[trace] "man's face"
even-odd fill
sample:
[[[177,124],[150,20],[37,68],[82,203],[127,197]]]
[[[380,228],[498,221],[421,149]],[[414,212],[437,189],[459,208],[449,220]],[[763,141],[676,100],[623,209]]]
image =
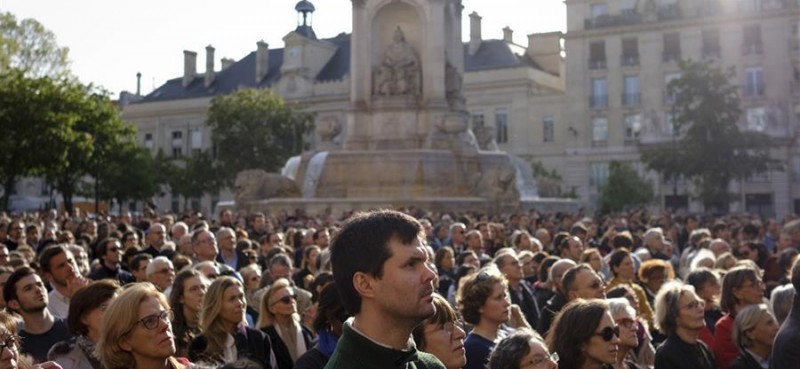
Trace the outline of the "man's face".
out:
[[[492,238],[492,234],[491,230],[488,225],[484,224],[479,227],[479,231],[483,240],[491,240]]]
[[[571,236],[568,242],[568,245],[566,257],[567,257],[576,262],[578,262],[584,250],[583,244],[576,236]]]
[[[232,225],[233,223],[233,221],[232,212],[228,210],[224,210],[221,217],[221,222],[226,225]]]
[[[267,225],[266,218],[260,216],[253,219],[253,228],[258,231],[262,232],[267,230]]]
[[[186,234],[186,230],[187,229],[182,226],[173,226],[172,229],[172,239],[175,240],[179,240]]]
[[[596,298],[599,299],[606,299],[604,284],[597,274],[588,270],[581,270],[576,276],[573,286],[573,290],[569,292],[570,300],[577,298],[590,299]]]
[[[0,265],[4,266],[8,264],[10,255],[9,251],[6,245],[4,244],[0,244]]]
[[[121,262],[122,260],[121,244],[117,241],[109,242],[106,249],[106,252],[103,258],[106,263],[111,265],[115,265]]]
[[[46,274],[50,283],[60,286],[66,286],[69,279],[75,278],[79,270],[76,262],[70,250],[56,255],[50,259],[50,272]]]
[[[132,268],[131,274],[135,277],[137,283],[138,282],[142,282],[147,281],[146,270],[147,267],[149,263],[147,259],[140,261],[138,266]]]
[[[291,278],[291,269],[286,266],[278,264],[273,264],[270,268],[270,275],[274,281],[281,278]]]
[[[779,252],[785,249],[793,248],[794,244],[791,235],[784,233],[780,233],[777,244],[777,251]]]
[[[329,246],[330,242],[330,233],[326,230],[319,233],[317,238],[316,245],[320,247],[321,248],[326,248]]]
[[[236,238],[234,234],[230,232],[224,232],[218,240],[219,248],[224,250],[229,251],[233,250],[236,240]]]
[[[8,227],[9,231],[8,232],[8,237],[12,240],[16,242],[20,241],[24,232],[24,227],[23,223],[18,221],[13,221],[15,222],[10,223]]]
[[[653,250],[657,252],[662,252],[664,248],[664,241],[663,237],[655,237],[649,241],[648,245],[651,250]]]
[[[164,244],[166,240],[166,228],[162,225],[157,223],[152,226],[149,230],[147,238],[148,240],[148,245],[156,248],[160,248]]]
[[[506,277],[510,281],[516,282],[523,278],[523,265],[517,257],[513,255],[507,255],[503,257],[503,266],[501,271]]]
[[[41,237],[41,233],[38,227],[31,227],[31,229],[27,232],[26,233],[26,242],[32,246],[36,246],[39,242]]]
[[[49,301],[46,288],[38,275],[32,274],[18,280],[16,284],[17,300],[11,300],[8,304],[12,309],[27,313],[40,312],[46,309]]]
[[[464,243],[465,239],[465,233],[466,231],[464,227],[459,226],[454,228],[451,234],[452,241],[454,245],[460,245]]]
[[[160,264],[156,268],[155,272],[150,275],[149,280],[151,282],[162,292],[166,290],[174,282],[175,276],[175,272],[173,267],[171,263],[162,261],[155,261]]]
[[[367,277],[373,282],[374,302],[375,306],[385,314],[393,318],[409,321],[420,322],[434,314],[436,309],[433,304],[434,280],[437,274],[428,261],[428,255],[418,239],[414,239],[410,245],[403,244],[400,240],[393,238],[389,241],[389,248],[392,255],[383,265],[383,274],[381,278]]]
[[[478,253],[482,252],[483,248],[483,241],[481,236],[480,233],[475,233],[467,237],[467,248],[474,251]]]
[[[216,239],[214,235],[207,231],[203,231],[202,235],[196,236],[198,237],[193,244],[193,250],[195,254],[200,261],[210,261],[215,260],[216,256],[218,252],[217,243]]]

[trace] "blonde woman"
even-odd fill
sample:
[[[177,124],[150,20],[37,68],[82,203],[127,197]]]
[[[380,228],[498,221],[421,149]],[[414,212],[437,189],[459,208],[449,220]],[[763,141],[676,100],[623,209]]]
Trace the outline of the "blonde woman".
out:
[[[95,351],[105,369],[185,369],[188,362],[178,360],[174,357],[176,350],[171,323],[174,316],[165,297],[151,283],[137,283],[122,291],[118,297],[110,303],[103,315],[103,329],[97,342]]]
[[[265,335],[260,331],[247,327],[245,321],[245,313],[246,305],[243,284],[233,277],[225,276],[217,279],[210,285],[204,297],[202,309],[200,315],[200,326],[202,334],[193,340],[189,347],[190,360],[195,361],[201,361],[216,364],[228,363],[241,359],[247,359],[255,362],[267,368],[271,368],[271,360],[270,356],[271,346]]]
[[[275,281],[263,295],[261,301],[258,326],[268,336],[274,352],[278,369],[292,369],[296,360],[312,347],[312,334],[309,329],[300,324],[300,317],[297,310],[297,304],[295,290],[287,279],[282,278]]]

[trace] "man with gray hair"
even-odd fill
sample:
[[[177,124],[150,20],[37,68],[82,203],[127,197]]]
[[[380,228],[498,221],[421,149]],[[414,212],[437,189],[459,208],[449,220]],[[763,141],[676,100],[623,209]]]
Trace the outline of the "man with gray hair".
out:
[[[175,277],[175,271],[172,263],[166,256],[158,256],[151,261],[147,266],[146,273],[149,282],[151,282],[158,290],[166,295],[169,295],[167,291],[173,284]]]
[[[643,246],[636,250],[635,253],[642,261],[653,259],[669,260],[669,257],[664,253],[665,239],[662,228],[658,227],[654,227],[648,229],[643,236]]]
[[[466,225],[460,222],[456,222],[449,226],[449,245],[458,253],[459,253],[465,250],[466,232]]]
[[[238,270],[242,267],[247,264],[248,261],[246,256],[236,250],[235,246],[237,240],[235,232],[233,229],[226,227],[221,227],[216,233],[216,237],[219,247],[218,252],[216,257],[216,261],[229,267]]]
[[[796,248],[800,248],[800,219],[796,219],[785,224],[782,229],[781,233],[787,235],[791,240],[792,247]]]
[[[179,221],[174,224],[171,228],[170,236],[171,234],[171,239],[177,242],[178,241],[185,235],[189,232],[189,229],[187,224],[182,221]]]
[[[163,224],[159,223],[153,223],[148,229],[146,239],[145,237],[146,248],[140,252],[150,254],[154,258],[160,255],[162,250],[161,249],[166,242],[166,228]]]
[[[548,278],[553,284],[554,295],[550,298],[542,309],[536,329],[541,335],[546,336],[555,317],[568,302],[567,293],[563,286],[563,275],[577,263],[569,259],[561,259],[553,264],[549,271]]]

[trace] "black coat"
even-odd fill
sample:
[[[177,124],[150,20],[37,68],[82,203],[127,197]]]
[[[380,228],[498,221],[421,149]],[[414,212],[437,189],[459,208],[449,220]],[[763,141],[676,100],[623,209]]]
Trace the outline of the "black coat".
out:
[[[531,327],[537,327],[540,313],[539,308],[532,291],[523,280],[520,284],[520,292],[519,296],[510,285],[508,292],[511,298],[511,303],[519,306],[525,318]]]
[[[268,337],[273,349],[277,363],[278,369],[293,369],[294,365],[294,362],[291,357],[286,345],[282,340],[277,331],[273,326],[268,326],[261,329]],[[304,326],[301,325],[302,333],[306,346],[310,350],[313,346],[312,332]]]
[[[742,351],[740,355],[733,361],[729,367],[731,369],[762,369],[761,365],[758,362],[754,357],[745,351]]]
[[[238,359],[247,359],[262,365],[265,368],[271,368],[270,353],[272,349],[270,341],[262,331],[243,326],[233,334],[238,355]],[[192,362],[207,361],[217,362],[220,360],[215,360],[204,355],[204,352],[207,346],[207,342],[204,335],[200,335],[191,342],[189,346],[189,358]]]
[[[796,368],[800,362],[800,295],[796,294],[793,303],[793,307],[789,315],[782,325],[775,339],[773,346],[772,355],[769,365],[769,369],[779,369]]]
[[[713,355],[706,345],[703,342],[698,340],[695,344],[691,344],[684,341],[676,335],[670,335],[662,345],[657,349],[655,357],[655,369],[715,369],[716,367]]]

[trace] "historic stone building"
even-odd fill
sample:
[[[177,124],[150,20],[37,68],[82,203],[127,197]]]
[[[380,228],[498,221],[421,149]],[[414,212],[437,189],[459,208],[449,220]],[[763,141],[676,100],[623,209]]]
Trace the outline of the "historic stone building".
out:
[[[446,50],[463,58],[464,93],[477,139],[493,144],[492,137],[500,149],[558,171],[564,179],[563,189],[575,191],[590,208],[597,199],[599,186],[606,182],[611,160],[630,162],[655,183],[658,209],[667,206],[699,211],[706,210],[689,196],[691,190],[689,182],[664,179],[646,170],[640,160],[640,148],[674,140],[670,119],[671,97],[666,94],[666,84],[678,76],[678,59],[712,59],[725,66],[735,66],[743,103],[743,128],[765,132],[779,139],[773,155],[784,162],[786,169],[731,185],[730,191],[740,194],[740,201],[731,204],[731,210],[758,212],[770,217],[800,211],[800,151],[796,146],[800,111],[800,0],[567,0],[567,33],[530,34],[525,46],[513,42],[511,29],[503,29],[501,39],[483,39],[480,16],[474,13],[460,17],[470,23],[470,37],[461,50]],[[344,144],[339,136],[329,138],[331,125],[343,123],[352,107],[350,90],[363,85],[351,79],[350,69],[367,59],[351,49],[351,35],[345,33],[329,38],[318,38],[309,23],[301,23],[296,30],[287,33],[283,45],[256,44],[256,50],[238,60],[224,59],[218,68],[213,47],[206,47],[206,73],[197,73],[197,53],[184,51],[184,75],[169,81],[138,102],[125,106],[123,117],[138,126],[140,143],[154,151],[161,149],[177,157],[210,147],[211,141],[203,122],[212,97],[243,87],[271,88],[290,101],[301,102],[317,115],[318,132],[310,139],[317,149],[335,149]],[[232,198],[229,193],[194,200],[190,206],[209,211],[217,200]],[[176,198],[168,194],[156,201],[162,209],[182,209]],[[296,9],[303,14],[314,11],[309,2],[301,1]]]
[[[640,161],[640,147],[672,141],[671,98],[666,92],[666,84],[679,76],[678,59],[712,59],[724,66],[734,66],[741,89],[743,117],[742,128],[764,132],[780,140],[772,154],[785,163],[786,171],[769,173],[742,183],[732,183],[730,190],[741,195],[740,201],[731,204],[731,211],[759,212],[768,216],[780,216],[800,210],[800,152],[796,146],[800,111],[800,7],[797,0],[567,0],[566,69],[566,123],[571,133],[563,152],[562,171],[568,185],[575,186],[582,199],[592,202],[597,199],[599,186],[607,180],[609,162],[613,160],[630,162],[655,182],[659,204],[703,212],[702,205],[688,197],[690,185],[684,181],[674,182],[645,171]]]
[[[124,118],[137,126],[141,144],[157,153],[159,149],[176,157],[211,147],[210,131],[203,125],[212,96],[229,93],[237,88],[252,87],[273,89],[287,101],[300,102],[307,109],[316,113],[317,132],[309,138],[316,149],[333,150],[347,145],[358,148],[359,142],[343,142],[342,137],[359,137],[347,134],[347,112],[357,108],[351,100],[351,88],[361,89],[365,81],[351,79],[350,67],[361,67],[372,59],[352,48],[352,34],[343,33],[331,38],[318,38],[305,16],[301,24],[283,38],[284,44],[277,48],[258,41],[255,51],[236,61],[223,58],[220,68],[215,65],[214,47],[206,47],[205,74],[197,71],[197,53],[184,50],[184,76],[168,81],[140,101],[126,106],[123,111]],[[441,50],[442,55],[455,55],[463,60],[463,87],[473,130],[479,142],[484,146],[496,144],[500,149],[524,158],[559,157],[563,151],[565,134],[558,129],[564,106],[564,66],[561,47],[562,34],[558,32],[530,35],[527,47],[513,42],[511,29],[497,30],[502,39],[482,39],[481,16],[474,13],[469,15],[470,39],[460,50]],[[232,199],[229,192],[194,200],[188,205],[195,209],[212,210],[216,201]],[[159,208],[178,210],[184,207],[177,197],[168,193],[156,200]],[[300,1],[295,10],[305,14],[315,11],[309,1]],[[462,20],[460,0],[451,0]],[[387,137],[386,144],[403,146]],[[415,38],[412,28],[405,37]],[[382,88],[382,83],[375,83],[376,88]],[[376,65],[365,66],[372,71]],[[427,86],[436,89],[445,86]]]

